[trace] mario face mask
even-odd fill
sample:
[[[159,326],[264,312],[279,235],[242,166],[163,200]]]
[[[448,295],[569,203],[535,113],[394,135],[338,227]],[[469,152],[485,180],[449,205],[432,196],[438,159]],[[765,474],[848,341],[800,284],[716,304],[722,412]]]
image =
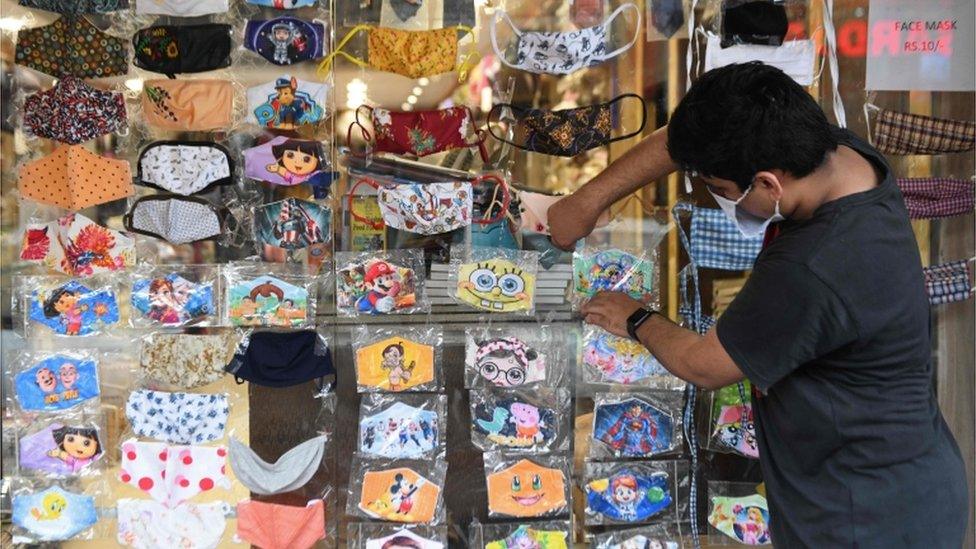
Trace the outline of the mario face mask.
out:
[[[131,299],[132,306],[139,314],[156,323],[167,326],[178,326],[194,320],[199,320],[215,313],[215,307],[212,284],[198,284],[188,281],[174,272],[165,276],[152,278],[136,278],[133,283]]]
[[[99,273],[123,270],[134,265],[136,256],[134,239],[124,233],[98,225],[83,215],[73,213],[62,217],[55,221],[41,224],[30,224],[26,227],[20,257],[23,260],[42,263],[49,268],[71,276],[89,276]]]
[[[606,445],[617,457],[649,457],[672,449],[674,445],[674,421],[671,415],[656,408],[639,398],[630,398],[622,401],[598,405],[594,413],[593,439]]]
[[[71,281],[50,291],[36,290],[31,294],[28,313],[30,322],[42,325],[59,335],[76,336],[93,335],[104,327],[117,323],[119,319],[119,310],[115,294],[111,289],[103,289],[93,290],[75,281]]]
[[[583,346],[582,360],[583,366],[595,381],[599,382],[625,385],[638,384],[656,376],[671,376],[668,372],[647,349],[637,342],[608,333],[601,330],[587,333]]]
[[[412,407],[402,402],[397,402],[383,411],[362,419],[359,426],[360,444],[359,448],[362,452],[375,456],[391,458],[418,458],[435,450],[439,445],[438,418],[436,412]]]
[[[404,468],[396,468],[387,470],[366,472],[363,479],[362,494],[358,505],[361,510],[371,517],[394,522],[429,523],[434,519],[440,499],[441,488],[410,469]]]
[[[668,489],[668,475],[662,471],[649,474],[635,468],[624,467],[608,477],[594,480],[587,483],[585,487],[587,504],[586,513],[592,515],[599,515],[612,521],[627,522],[641,522],[645,521],[671,504],[672,499]]]
[[[15,377],[15,392],[21,408],[28,411],[56,411],[68,409],[100,395],[100,389],[96,361],[80,355],[64,354],[57,354],[41,360],[29,368],[18,373]]]
[[[462,264],[459,269],[456,296],[462,302],[475,308],[487,311],[500,313],[524,311],[531,311],[534,307],[535,273],[524,270],[508,260],[501,258]]]
[[[385,339],[357,349],[355,353],[355,365],[358,385],[374,390],[400,392],[434,382],[434,350],[432,346],[419,343],[403,338],[394,337]]]
[[[567,506],[566,489],[566,477],[560,469],[542,467],[526,458],[507,468],[487,476],[488,496],[488,507],[490,512],[498,515],[518,517],[539,517],[561,512]]]
[[[497,399],[490,397],[478,404],[472,397],[472,408],[473,430],[482,435],[491,443],[501,448],[532,449],[546,448],[556,439],[557,415],[553,409],[538,406],[519,397]],[[492,393],[483,393],[487,396]]]
[[[766,498],[758,494],[740,498],[724,497],[711,497],[712,510],[708,517],[708,522],[724,534],[746,545],[761,545],[771,543],[769,527],[769,513]]]
[[[230,321],[234,326],[270,326],[299,327],[306,324],[308,317],[308,291],[304,288],[293,285],[271,276],[263,276],[254,279],[244,280],[230,286],[227,291],[227,308]]]
[[[353,260],[337,270],[336,280],[337,288],[337,307],[340,311],[352,314],[383,314],[403,312],[410,312],[418,307],[417,296],[417,284],[415,272],[411,269],[380,259]]]

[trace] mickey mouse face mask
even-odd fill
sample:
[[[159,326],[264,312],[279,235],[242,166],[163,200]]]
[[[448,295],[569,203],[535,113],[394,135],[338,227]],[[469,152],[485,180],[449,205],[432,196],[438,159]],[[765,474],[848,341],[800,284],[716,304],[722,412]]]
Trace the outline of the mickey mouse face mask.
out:
[[[231,26],[224,24],[206,24],[202,25],[172,26],[167,25],[154,26],[137,31],[133,37],[134,63],[137,67],[167,75],[174,79],[174,74],[206,72],[230,66],[231,38]]]
[[[87,84],[79,78],[68,76],[58,80],[53,89],[29,95],[24,103],[24,126],[34,135],[69,144],[78,144],[127,127],[127,115],[124,96],[120,93],[98,89]]]
[[[362,494],[358,503],[359,509],[372,518],[396,522],[428,523],[434,520],[441,497],[441,487],[408,468],[396,468],[378,471],[366,471],[362,481]]]
[[[256,20],[248,21],[245,32],[244,44],[246,48],[255,52],[276,65],[289,65],[323,57],[325,49],[325,25],[317,21],[306,21],[291,17],[280,17],[269,20]]]

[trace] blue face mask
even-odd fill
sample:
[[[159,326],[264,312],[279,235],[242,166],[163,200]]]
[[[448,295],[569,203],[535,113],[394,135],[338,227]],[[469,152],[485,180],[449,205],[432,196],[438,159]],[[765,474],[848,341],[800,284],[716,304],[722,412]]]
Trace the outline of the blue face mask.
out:
[[[360,423],[360,450],[368,454],[396,459],[407,458],[418,458],[435,450],[438,445],[438,417],[436,412],[413,407],[401,402],[397,402],[385,410],[362,419]]]
[[[246,381],[267,387],[285,387],[297,385],[314,379],[318,379],[335,374],[328,345],[312,329],[294,332],[256,332],[252,333],[245,349],[236,354],[226,370],[241,382]]]
[[[762,247],[763,234],[746,237],[722,210],[697,207],[688,203],[677,203],[671,211],[679,228],[679,235],[692,263],[698,268],[710,268],[724,270],[741,271],[751,269]],[[686,233],[681,227],[679,216],[681,212],[689,212],[691,216],[690,232]]]
[[[12,512],[12,520],[15,525],[28,531],[39,541],[58,541],[70,539],[95,524],[98,519],[93,497],[68,492],[57,486],[53,486],[43,491],[28,495],[18,495],[13,497]]]
[[[41,360],[31,367],[18,373],[15,378],[15,391],[19,404],[25,411],[57,411],[71,408],[87,400],[98,397],[100,393],[97,366],[95,360],[64,354],[57,354]]]

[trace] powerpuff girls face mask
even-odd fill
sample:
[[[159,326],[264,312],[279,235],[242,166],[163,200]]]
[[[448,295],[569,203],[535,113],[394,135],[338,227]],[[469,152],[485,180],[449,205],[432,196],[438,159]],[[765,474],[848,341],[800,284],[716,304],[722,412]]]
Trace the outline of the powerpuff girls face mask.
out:
[[[20,406],[27,411],[58,411],[68,409],[100,395],[99,381],[96,361],[86,357],[67,354],[57,354],[41,360],[31,367],[18,373],[15,378],[15,391]]]
[[[462,264],[459,269],[456,296],[459,300],[477,309],[500,313],[524,311],[530,311],[534,308],[535,274],[522,269],[509,260],[497,258],[484,261]]]

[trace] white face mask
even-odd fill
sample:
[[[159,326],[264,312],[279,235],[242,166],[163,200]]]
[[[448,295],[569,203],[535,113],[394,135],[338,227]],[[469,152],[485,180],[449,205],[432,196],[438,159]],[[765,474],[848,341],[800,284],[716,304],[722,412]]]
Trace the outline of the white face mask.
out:
[[[227,12],[229,8],[229,0],[136,0],[136,14],[165,15],[183,17],[200,16]]]
[[[722,210],[738,229],[743,236],[748,237],[755,237],[763,234],[769,224],[784,220],[779,210],[779,201],[777,200],[775,205],[774,214],[767,219],[756,216],[740,208],[739,205],[746,197],[753,187],[750,185],[738,200],[731,200],[715,193],[710,190],[708,191],[713,197]]]
[[[752,45],[748,44],[736,45],[723,49],[720,44],[722,38],[713,34],[708,34],[705,58],[705,71],[733,64],[759,61],[781,70],[802,86],[811,86],[816,76],[815,64],[816,52],[815,45],[812,40],[794,40],[785,42],[780,46]]]

